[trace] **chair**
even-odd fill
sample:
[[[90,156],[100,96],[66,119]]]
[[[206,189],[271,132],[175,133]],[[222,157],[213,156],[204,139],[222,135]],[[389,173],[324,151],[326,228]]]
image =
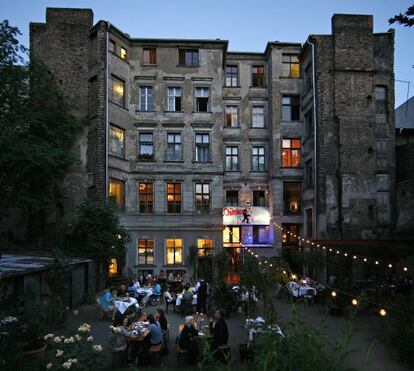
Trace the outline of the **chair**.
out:
[[[176,339],[176,345],[177,361],[177,365],[180,365],[180,361],[185,360],[187,357],[187,360],[191,360],[190,359],[189,357],[191,356],[189,351],[181,348],[179,345],[179,334]]]
[[[181,302],[181,314],[183,315],[187,315],[192,314],[192,299],[185,299],[183,298]]]
[[[313,290],[311,289],[307,289],[305,295],[303,297],[305,300],[305,304],[309,304],[310,303],[314,304],[314,299],[315,295]]]
[[[175,310],[175,302],[174,298],[172,301],[169,301],[164,298],[165,304],[165,312],[168,313],[168,307],[172,305],[173,307],[173,313]]]
[[[153,294],[149,297],[149,304],[152,306],[156,306],[160,300],[160,295],[154,294]]]

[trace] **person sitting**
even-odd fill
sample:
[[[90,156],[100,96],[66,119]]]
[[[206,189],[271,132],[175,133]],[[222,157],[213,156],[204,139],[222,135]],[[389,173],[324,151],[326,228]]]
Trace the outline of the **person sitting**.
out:
[[[168,305],[172,303],[174,305],[175,302],[173,297],[170,292],[170,288],[168,285],[163,295],[165,302],[166,306],[166,310],[168,313]]]
[[[174,281],[174,276],[173,272],[170,272],[169,276],[168,274],[168,281]]]
[[[126,287],[123,283],[121,286],[120,284],[118,291],[117,290],[117,295],[118,297],[122,297],[126,296],[127,292],[128,292]]]
[[[194,318],[191,316],[187,316],[185,319],[185,324],[179,336],[178,343],[180,348],[189,352],[189,354],[191,357],[192,363],[196,362],[198,355],[199,349],[197,340],[194,338],[198,336],[198,332],[194,326]]]
[[[149,340],[151,345],[158,345],[162,343],[163,339],[163,337],[160,324],[157,321],[155,316],[150,314],[148,317],[148,321],[150,324],[149,326],[150,340]]]
[[[147,320],[147,316],[146,312],[142,312],[138,320],[140,322],[146,322]]]
[[[124,313],[122,323],[122,327],[125,329],[129,328],[131,326],[136,315],[136,311],[135,306],[131,305],[133,306],[128,307]]]
[[[156,281],[156,283],[153,289],[153,294],[159,296],[161,295],[161,287],[158,281]]]
[[[100,302],[101,309],[103,312],[107,312],[111,314],[111,318],[114,319],[115,311],[116,313],[116,308],[114,304],[113,305],[114,299],[112,293],[113,289],[109,290],[110,289],[105,289],[101,297]]]
[[[227,345],[229,334],[227,325],[224,319],[224,310],[217,310],[214,314],[214,323],[212,319],[210,322],[210,332],[213,336],[211,343],[211,347],[213,351],[217,349],[222,346]]]

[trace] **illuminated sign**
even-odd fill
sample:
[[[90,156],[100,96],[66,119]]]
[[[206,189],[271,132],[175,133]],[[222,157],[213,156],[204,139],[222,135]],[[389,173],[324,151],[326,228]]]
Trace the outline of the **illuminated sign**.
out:
[[[270,214],[268,209],[264,207],[223,207],[223,225],[270,225]]]

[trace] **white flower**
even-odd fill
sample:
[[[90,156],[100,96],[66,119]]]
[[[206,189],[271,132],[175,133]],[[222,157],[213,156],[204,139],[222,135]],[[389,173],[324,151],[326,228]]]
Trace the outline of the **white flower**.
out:
[[[52,363],[48,363],[46,366],[46,369],[51,369],[52,367]]]
[[[103,350],[102,346],[100,345],[93,345],[92,349],[93,347],[93,351],[94,350],[97,352],[102,352]]]
[[[64,362],[62,365],[62,367],[66,369],[70,369],[72,364],[71,362]]]
[[[54,335],[50,333],[51,334],[48,334],[44,336],[44,340],[48,340],[54,338]]]
[[[78,310],[74,310],[73,313],[74,317],[75,316],[79,314],[79,311]]]
[[[58,349],[56,353],[56,357],[61,357],[63,355],[64,351],[59,349]]]
[[[80,325],[78,329],[78,332],[90,332],[91,328],[91,326],[89,324],[85,323],[81,325]]]
[[[55,343],[59,343],[63,340],[59,337],[55,337],[54,340]]]
[[[94,340],[93,336],[89,336],[87,339],[88,342],[92,342]]]
[[[78,361],[76,358],[74,359],[69,359],[68,362],[73,363],[77,363]]]
[[[0,322],[0,324],[4,325],[5,324],[17,321],[17,318],[12,316],[7,316],[3,318]]]
[[[78,333],[77,335],[76,333],[75,338],[77,341],[81,341],[82,339],[82,338]]]

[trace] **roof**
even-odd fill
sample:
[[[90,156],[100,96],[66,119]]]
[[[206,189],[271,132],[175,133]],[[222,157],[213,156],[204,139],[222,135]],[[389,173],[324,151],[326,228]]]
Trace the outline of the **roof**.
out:
[[[0,255],[0,278],[10,277],[24,275],[29,274],[35,272],[47,270],[47,266],[52,262],[52,257],[48,256],[26,255],[22,255],[9,253],[5,253]],[[91,261],[91,259],[79,258],[68,258],[68,264],[72,265],[89,262]]]
[[[395,125],[396,129],[414,129],[414,96],[413,96],[405,102],[398,107],[395,111]]]

